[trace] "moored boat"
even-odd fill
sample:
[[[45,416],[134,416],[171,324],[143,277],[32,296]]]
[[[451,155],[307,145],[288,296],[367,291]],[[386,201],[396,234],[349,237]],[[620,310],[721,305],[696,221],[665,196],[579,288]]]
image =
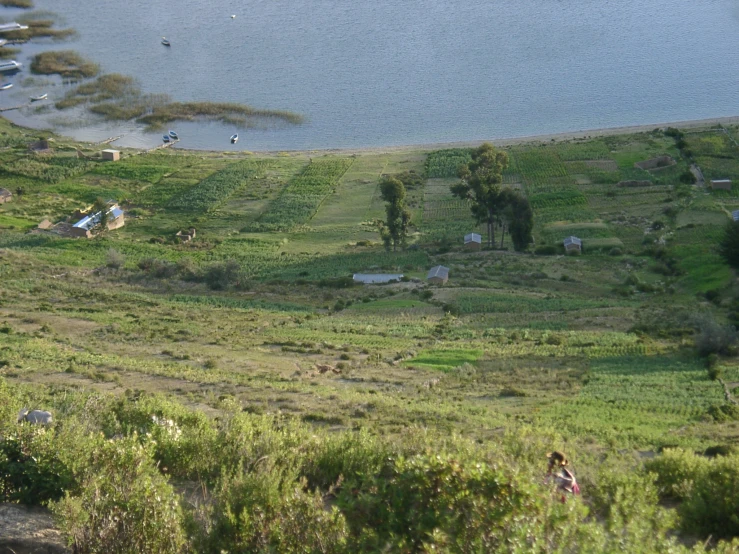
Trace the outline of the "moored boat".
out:
[[[27,30],[29,27],[25,25],[22,25],[16,22],[9,22],[11,23],[0,24],[0,33],[7,32],[17,31],[22,30]]]
[[[30,99],[32,101],[39,101],[47,99],[48,95],[49,94],[45,93],[37,96],[31,96]]]
[[[12,83],[8,82],[10,83],[5,83],[1,85],[0,86],[0,90],[5,90],[9,89],[13,87],[13,83]]]
[[[8,40],[6,39],[0,39],[0,48],[8,43]]]
[[[178,140],[178,136],[177,133],[171,130],[169,130],[168,133],[170,138],[176,140]]]
[[[230,137],[230,141],[233,145],[234,144],[238,141],[238,134],[235,134]]]
[[[162,138],[163,142],[168,143],[170,142],[170,138],[169,135],[163,135]]]
[[[0,62],[0,72],[6,72],[18,70],[22,67],[22,64],[14,60],[4,62]]]
[[[171,46],[171,42],[167,39],[165,38],[167,37],[162,37],[162,39],[161,43],[166,46]]]

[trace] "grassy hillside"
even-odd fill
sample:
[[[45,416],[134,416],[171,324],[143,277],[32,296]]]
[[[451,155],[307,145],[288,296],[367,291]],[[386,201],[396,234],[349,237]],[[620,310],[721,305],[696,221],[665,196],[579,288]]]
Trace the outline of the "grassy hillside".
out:
[[[709,179],[739,174],[737,129],[696,129],[684,135],[687,146],[660,132],[510,147],[504,183],[525,192],[535,210],[535,244],[527,253],[515,253],[507,236],[502,249],[465,252],[462,235],[483,230],[472,220],[468,205],[450,194],[458,164],[468,159],[469,151],[262,155],[161,150],[147,154],[125,150],[121,162],[103,162],[94,156],[99,148],[56,137],[51,155],[28,154],[29,132],[0,120],[0,185],[15,193],[12,201],[0,207],[0,367],[9,406],[31,403],[111,436],[143,432],[119,411],[133,408],[172,418],[189,434],[186,413],[214,433],[227,433],[211,418],[240,413],[250,425],[295,425],[296,433],[317,433],[327,441],[377,440],[367,447],[433,465],[434,451],[447,461],[492,464],[498,455],[516,475],[517,508],[535,520],[564,517],[582,550],[609,550],[613,534],[644,509],[661,543],[645,543],[643,552],[664,550],[669,529],[682,529],[684,545],[712,534],[686,511],[674,522],[657,504],[671,495],[642,468],[642,461],[667,448],[681,447],[681,457],[715,446],[729,452],[739,439],[739,427],[726,395],[739,385],[739,360],[727,355],[710,361],[724,381],[713,380],[693,346],[697,336],[732,321],[737,294],[733,274],[716,253],[716,245],[732,210],[739,209],[739,192],[712,191],[681,182],[692,156]],[[279,479],[278,488],[310,480],[306,489],[341,497],[331,530],[346,549],[418,551],[436,546],[447,551],[499,548],[471,532],[469,541],[447,520],[411,536],[364,521],[369,506],[329,490],[348,469],[333,469],[316,482],[306,464],[325,453],[287,454],[289,473],[271,464],[266,476],[245,466],[238,470],[196,469],[174,459],[167,462],[181,498],[194,481],[221,488],[220,502],[247,478]],[[407,192],[414,220],[409,250],[385,253],[373,221],[385,215],[378,187],[381,176],[407,171],[422,174],[424,184]],[[126,211],[126,226],[86,241],[31,231],[45,217],[57,224],[100,198],[117,200]],[[536,480],[537,460],[553,448],[566,449],[583,484],[585,503],[567,503],[565,517]],[[399,272],[409,280],[391,285],[348,286],[346,277],[355,272]],[[374,490],[369,475],[411,479],[408,467],[367,464],[357,490]],[[425,283],[427,269],[438,263],[450,267],[450,280],[443,288]],[[640,498],[618,518],[606,506],[623,490]],[[90,423],[79,406],[93,397],[110,424]],[[584,239],[582,256],[563,256],[561,240],[572,234]],[[676,164],[646,172],[633,164],[667,154]],[[210,543],[200,551],[253,551],[267,547]],[[170,398],[169,408],[145,407],[150,392]],[[588,509],[607,524],[597,532],[586,525]],[[461,480],[489,502],[500,502],[473,487],[467,464]],[[196,228],[194,241],[179,242],[176,231]],[[651,469],[668,480],[668,461]],[[646,530],[624,531],[636,545]],[[523,541],[520,551],[552,550]],[[548,545],[567,543],[565,527]],[[162,465],[164,453],[154,450],[145,455]],[[376,536],[357,532],[360,526],[373,527]],[[238,463],[224,454],[223,468]],[[53,440],[72,440],[59,431]]]

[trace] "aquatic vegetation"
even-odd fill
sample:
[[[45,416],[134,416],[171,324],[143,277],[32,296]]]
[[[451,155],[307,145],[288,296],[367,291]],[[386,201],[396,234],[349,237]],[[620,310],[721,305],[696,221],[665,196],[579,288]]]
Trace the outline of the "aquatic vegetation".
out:
[[[99,71],[99,65],[91,61],[86,59],[75,51],[66,50],[64,51],[49,51],[40,53],[34,56],[31,62],[31,71],[36,74],[47,75],[57,74],[65,78],[88,78],[96,76]]]

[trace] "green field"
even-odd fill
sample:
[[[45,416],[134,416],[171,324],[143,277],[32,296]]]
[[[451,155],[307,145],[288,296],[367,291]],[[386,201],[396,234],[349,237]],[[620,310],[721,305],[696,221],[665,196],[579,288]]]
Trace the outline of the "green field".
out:
[[[19,128],[0,119],[0,184],[14,193],[13,201],[0,205],[0,388],[15,413],[24,403],[54,411],[107,436],[137,432],[130,412],[152,400],[162,418],[170,412],[201,449],[208,433],[227,433],[218,423],[235,418],[262,438],[276,421],[285,426],[244,460],[285,456],[284,483],[308,482],[300,491],[308,504],[349,474],[351,448],[392,452],[393,468],[376,461],[356,463],[356,475],[398,475],[399,485],[413,488],[404,456],[435,467],[435,452],[445,460],[490,462],[493,450],[509,461],[518,486],[538,472],[546,449],[565,448],[583,482],[584,503],[545,507],[529,498],[532,521],[557,514],[571,524],[575,551],[610,551],[622,531],[627,551],[661,552],[677,533],[676,551],[703,543],[712,532],[688,525],[689,517],[661,490],[624,509],[622,521],[603,507],[619,486],[658,491],[642,464],[668,447],[701,453],[710,447],[739,448],[739,421],[729,415],[723,383],[711,379],[694,346],[702,321],[734,322],[739,293],[734,275],[715,249],[732,210],[739,209],[736,193],[716,192],[679,182],[689,162],[662,132],[512,146],[503,182],[524,192],[535,210],[534,245],[526,252],[515,252],[507,235],[502,248],[464,251],[463,235],[481,230],[465,202],[450,194],[459,164],[469,161],[469,150],[263,155],[162,150],[148,155],[124,149],[121,162],[102,162],[91,148],[57,136],[53,154],[33,157],[27,151]],[[497,548],[494,539],[466,542],[443,526],[411,536],[383,528],[371,536],[373,499],[380,485],[362,481],[365,505],[340,488],[330,494],[347,526],[340,551],[427,551],[482,552]],[[373,220],[385,217],[378,189],[381,176],[408,171],[424,175],[423,185],[408,191],[407,203],[413,214],[408,250],[386,253]],[[126,212],[126,226],[88,240],[32,231],[43,218],[62,223],[100,197],[117,200]],[[686,132],[686,141],[707,178],[739,178],[739,152],[730,129]],[[197,482],[215,492],[226,474],[169,458],[159,445],[151,458],[168,466],[181,491]],[[388,285],[351,286],[349,276],[356,273],[402,273],[409,279]],[[725,353],[713,361],[729,391],[739,386],[739,359]],[[650,172],[634,168],[635,162],[669,153],[678,166]],[[438,263],[450,268],[450,281],[443,287],[425,283],[427,270]],[[583,238],[583,255],[565,257],[560,241],[571,234]],[[107,424],[86,421],[82,406],[97,402]],[[655,543],[643,538],[650,532],[629,527],[628,519],[651,522]],[[175,232],[193,227],[198,233],[190,243],[176,240]],[[277,542],[271,551],[332,551],[311,546],[304,550]],[[229,543],[221,551],[270,551],[253,543],[240,550]],[[557,551],[525,542],[519,551]],[[348,466],[326,470],[333,454]],[[537,499],[537,483],[521,487]],[[262,462],[277,476],[279,461]],[[622,181],[640,181],[642,186],[618,186]],[[92,157],[78,161],[76,148]],[[603,477],[602,466],[618,477]],[[58,440],[72,440],[60,430]]]

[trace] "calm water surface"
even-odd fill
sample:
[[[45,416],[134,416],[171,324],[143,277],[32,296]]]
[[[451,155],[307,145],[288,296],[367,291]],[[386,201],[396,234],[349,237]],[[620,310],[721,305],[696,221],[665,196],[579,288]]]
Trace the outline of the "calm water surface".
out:
[[[104,71],[136,75],[146,93],[169,93],[174,99],[240,102],[263,108],[288,109],[306,115],[306,125],[253,131],[212,123],[175,123],[183,148],[277,150],[413,144],[502,138],[605,127],[739,115],[739,4],[738,0],[443,0],[373,0],[365,3],[342,0],[96,0],[36,0],[37,8],[57,11],[80,36],[68,45],[100,63]],[[58,130],[82,139],[95,140],[126,133],[118,144],[134,146],[155,145],[161,133],[144,133],[129,125],[77,122],[77,126]],[[52,98],[62,96],[65,87],[38,84],[0,93],[0,107],[13,105],[44,88]],[[60,123],[58,113],[6,112],[14,121],[39,127]],[[20,62],[39,50],[60,48],[53,44],[24,44]],[[241,141],[233,148],[227,137],[239,131]],[[0,15],[11,19],[18,11],[0,9]],[[170,49],[159,44],[164,34],[173,42]]]

